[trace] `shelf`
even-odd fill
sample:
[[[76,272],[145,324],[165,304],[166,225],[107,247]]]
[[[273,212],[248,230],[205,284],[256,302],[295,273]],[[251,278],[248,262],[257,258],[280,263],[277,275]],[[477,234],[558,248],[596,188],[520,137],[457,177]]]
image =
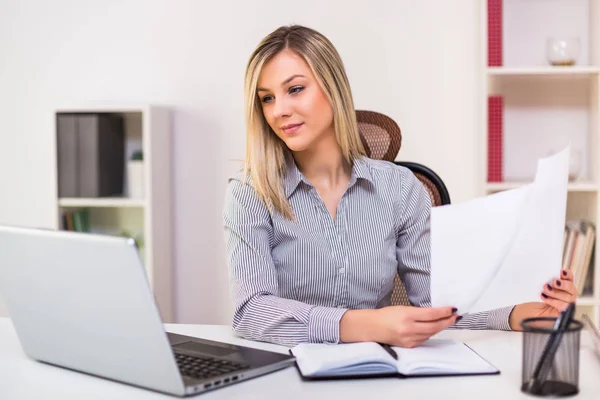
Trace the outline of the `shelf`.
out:
[[[478,194],[485,196],[532,185],[541,158],[550,156],[570,143],[573,157],[577,157],[579,179],[568,183],[565,222],[586,220],[600,227],[600,144],[600,26],[596,22],[600,16],[600,0],[512,1],[492,0],[483,2],[480,30],[481,37],[480,60],[481,88],[479,130],[483,133],[478,139],[480,181]],[[596,324],[600,324],[600,259],[596,250],[600,244],[600,235],[595,234],[593,251],[585,284],[586,293],[577,297],[578,313],[587,312]],[[575,57],[576,66],[553,66],[548,63],[548,37],[578,37],[580,49]],[[488,173],[501,172],[502,182],[488,182]]]
[[[531,183],[532,182],[503,182],[499,183],[486,183],[486,191],[498,191],[509,190],[519,188]],[[569,183],[567,187],[569,192],[594,192],[598,191],[598,185],[590,182],[577,182],[573,183]]]
[[[135,207],[142,208],[146,206],[145,200],[141,199],[119,198],[61,198],[59,201],[59,206],[64,207],[91,207],[114,208],[130,208]]]
[[[600,73],[600,67],[591,66],[554,67],[549,66],[547,67],[488,67],[487,70],[488,76],[493,77],[499,77],[503,76],[512,77],[530,76],[551,77],[566,77],[570,76],[577,77],[581,77],[592,76]]]
[[[115,104],[100,104],[78,105],[65,105],[56,109],[56,113],[120,113],[118,114],[127,113],[135,113],[150,112],[152,108],[156,108],[156,106],[150,106],[146,104],[128,103],[117,103]]]
[[[148,285],[151,289],[163,322],[175,322],[175,314],[173,241],[172,192],[172,110],[166,106],[143,103],[108,102],[91,104],[67,104],[55,109],[54,134],[54,148],[56,152],[56,178],[60,177],[59,170],[58,119],[61,114],[88,114],[109,113],[116,114],[122,118],[124,139],[124,172],[121,190],[111,196],[101,197],[89,193],[83,197],[77,197],[77,191],[65,192],[57,191],[55,221],[55,229],[74,230],[80,225],[87,231],[101,234],[122,236],[126,234],[142,241],[140,248],[140,261],[145,270]],[[127,163],[133,153],[140,150],[144,153],[143,172],[144,197],[131,196],[131,173]],[[72,131],[76,136],[79,131],[79,116],[73,116],[69,123],[76,125]],[[54,186],[60,190],[60,183],[57,178]],[[80,166],[68,165],[77,171]],[[79,146],[66,147],[73,148],[79,150]],[[117,156],[121,157],[120,147]]]
[[[596,299],[591,296],[581,296],[583,297],[578,297],[576,301],[576,304],[582,306],[587,306],[600,305],[600,301]]]

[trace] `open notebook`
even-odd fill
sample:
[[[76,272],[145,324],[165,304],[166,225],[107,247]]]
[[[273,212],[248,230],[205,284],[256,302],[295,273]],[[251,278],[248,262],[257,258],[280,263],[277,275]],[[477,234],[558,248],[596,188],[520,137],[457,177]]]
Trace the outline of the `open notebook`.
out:
[[[385,349],[379,343],[367,342],[331,345],[327,344],[302,343],[294,347],[289,351],[296,357],[296,363],[302,377],[306,379],[361,378],[384,376],[415,377],[420,376],[443,376],[497,374],[501,372],[463,343],[452,340],[436,339],[431,339],[421,345],[412,349],[392,347],[397,355],[397,360]]]

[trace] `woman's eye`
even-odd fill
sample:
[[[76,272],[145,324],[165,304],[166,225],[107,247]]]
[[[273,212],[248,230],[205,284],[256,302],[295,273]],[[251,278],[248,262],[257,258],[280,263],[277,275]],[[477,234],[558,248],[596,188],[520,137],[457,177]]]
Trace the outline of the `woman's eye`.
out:
[[[268,95],[263,97],[262,97],[261,101],[264,103],[268,103],[268,102],[272,101],[273,97],[274,96]]]
[[[302,86],[296,86],[291,88],[290,87],[289,92],[290,94],[294,94],[299,92],[303,90],[305,88]]]

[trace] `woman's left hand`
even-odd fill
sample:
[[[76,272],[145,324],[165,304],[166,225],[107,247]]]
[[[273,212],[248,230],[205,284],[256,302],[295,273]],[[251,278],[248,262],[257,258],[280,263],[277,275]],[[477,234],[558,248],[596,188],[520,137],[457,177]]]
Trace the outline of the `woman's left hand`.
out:
[[[509,323],[512,330],[521,330],[520,324],[523,319],[534,317],[555,317],[568,306],[569,303],[576,302],[577,292],[573,280],[573,273],[569,270],[561,270],[560,277],[553,279],[550,283],[545,284],[540,295],[542,302],[525,303],[516,305],[511,313]]]

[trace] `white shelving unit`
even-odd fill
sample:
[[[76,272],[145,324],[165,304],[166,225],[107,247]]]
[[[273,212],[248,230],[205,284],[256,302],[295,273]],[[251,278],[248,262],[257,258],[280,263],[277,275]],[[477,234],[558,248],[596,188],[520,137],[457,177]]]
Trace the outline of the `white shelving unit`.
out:
[[[101,113],[111,113],[124,116],[125,134],[125,183],[122,197],[108,197],[88,198],[72,197],[56,198],[56,229],[63,229],[62,215],[64,211],[86,209],[89,217],[90,232],[112,235],[122,235],[126,232],[137,239],[143,238],[143,246],[140,246],[140,256],[144,263],[148,280],[164,322],[175,322],[173,291],[172,217],[171,182],[171,114],[167,108],[144,104],[128,105],[124,106],[112,105],[81,105],[62,107],[55,110],[55,117],[60,114]],[[127,162],[135,150],[142,150],[144,174],[143,180],[144,198],[130,198],[128,192]]]
[[[140,207],[142,208],[146,206],[146,202],[144,199],[116,198],[59,198],[59,206],[64,207],[99,207],[103,208],[108,207]]]
[[[497,192],[506,190],[517,189],[532,182],[501,182],[499,183],[486,183],[485,187],[485,191],[488,193]],[[598,185],[592,182],[575,182],[567,185],[568,192],[589,192],[594,193],[598,191]]]
[[[588,313],[596,324],[600,324],[600,256],[595,255],[599,245],[600,185],[600,23],[600,0],[561,0],[533,2],[520,0],[504,0],[502,6],[502,27],[503,67],[488,67],[488,0],[481,2],[480,61],[481,82],[479,130],[481,134],[478,139],[480,173],[479,178],[479,195],[485,195],[517,188],[532,182],[537,160],[560,150],[568,143],[582,155],[582,168],[578,179],[568,184],[567,220],[585,218],[593,222],[597,229],[594,256],[590,267],[593,271],[592,293],[580,295],[576,314]],[[502,95],[504,100],[503,128],[503,164],[504,182],[488,182],[488,97],[492,95]],[[582,47],[578,61],[575,66],[551,66],[545,59],[545,37],[562,36],[581,36]]]
[[[541,66],[537,67],[487,67],[487,75],[491,77],[499,77],[503,76],[508,77],[531,76],[560,77],[583,77],[596,75],[600,73],[600,68],[593,66],[580,66],[566,67]]]

